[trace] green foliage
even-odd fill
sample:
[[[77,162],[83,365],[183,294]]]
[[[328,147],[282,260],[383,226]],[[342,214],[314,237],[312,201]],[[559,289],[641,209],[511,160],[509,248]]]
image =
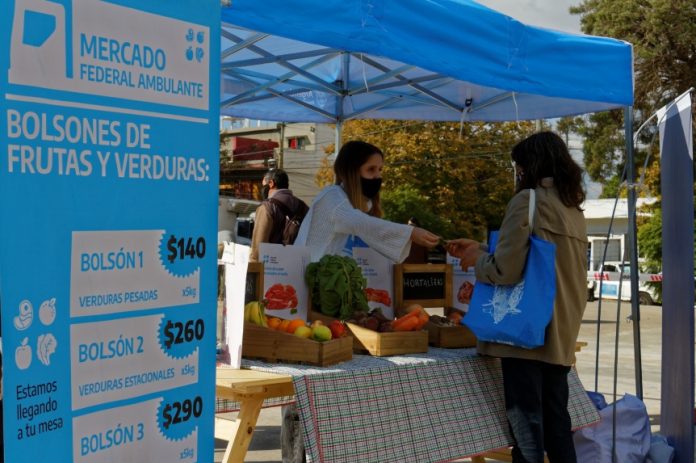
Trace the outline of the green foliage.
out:
[[[662,252],[662,215],[660,207],[653,205],[652,210],[652,214],[641,226],[638,231],[638,239],[640,243],[640,251],[641,255],[644,259],[644,270],[653,273],[661,272]]]
[[[618,196],[623,197],[627,196],[625,189],[621,189],[621,181],[620,176],[616,175],[606,180],[602,187],[602,192],[599,198],[610,199],[615,198]]]
[[[454,236],[455,231],[453,224],[446,219],[433,213],[431,209],[430,198],[422,194],[412,186],[408,185],[397,186],[381,195],[384,218],[397,223],[405,223],[412,217],[416,217],[420,224],[420,226],[441,236]]]
[[[305,280],[311,293],[313,309],[326,315],[339,318],[343,320],[350,318],[354,311],[365,311],[369,310],[364,290],[366,286],[366,281],[361,270],[353,259],[347,256],[325,255],[319,261],[308,265],[305,274]]]

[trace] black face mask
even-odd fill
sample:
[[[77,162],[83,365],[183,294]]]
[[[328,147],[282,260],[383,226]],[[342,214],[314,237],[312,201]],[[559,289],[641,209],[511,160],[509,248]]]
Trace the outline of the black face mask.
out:
[[[267,183],[266,185],[262,185],[262,195],[263,199],[267,199],[269,195],[270,189],[270,187]]]
[[[383,179],[379,178],[368,179],[361,177],[361,186],[362,194],[366,197],[370,199],[375,197],[379,193]]]

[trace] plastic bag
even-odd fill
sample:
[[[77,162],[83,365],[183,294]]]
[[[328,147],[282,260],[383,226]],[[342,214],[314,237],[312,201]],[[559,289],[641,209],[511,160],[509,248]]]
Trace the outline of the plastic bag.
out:
[[[644,404],[639,398],[626,393],[623,398],[599,411],[601,420],[598,424],[583,428],[575,432],[574,439],[578,462],[607,463],[612,463],[612,436],[613,412],[616,407],[616,461],[623,463],[644,463],[651,447],[651,433],[648,413]]]

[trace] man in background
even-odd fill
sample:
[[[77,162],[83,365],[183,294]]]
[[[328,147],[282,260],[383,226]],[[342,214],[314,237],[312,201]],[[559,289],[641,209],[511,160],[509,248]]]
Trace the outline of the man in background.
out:
[[[264,200],[257,209],[255,215],[255,221],[252,238],[250,262],[259,262],[259,249],[260,243],[293,244],[287,240],[286,222],[294,218],[302,220],[309,207],[300,199],[294,196],[289,187],[289,181],[287,173],[281,169],[271,169],[265,175],[262,181],[262,191]],[[289,239],[294,242],[294,235]]]

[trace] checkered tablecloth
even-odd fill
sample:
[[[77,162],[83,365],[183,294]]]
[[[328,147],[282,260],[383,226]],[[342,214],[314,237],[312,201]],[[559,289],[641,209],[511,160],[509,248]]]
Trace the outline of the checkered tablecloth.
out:
[[[289,365],[273,365],[260,362],[243,362],[246,367],[292,376],[307,452],[313,462],[349,463],[390,462],[415,463],[442,462],[508,446],[512,443],[505,415],[501,372],[498,359],[476,355],[475,349],[431,349],[427,353],[381,358],[356,355],[352,361],[325,368]],[[599,421],[599,416],[575,373],[571,371],[569,378],[570,393],[569,408],[574,429]]]

